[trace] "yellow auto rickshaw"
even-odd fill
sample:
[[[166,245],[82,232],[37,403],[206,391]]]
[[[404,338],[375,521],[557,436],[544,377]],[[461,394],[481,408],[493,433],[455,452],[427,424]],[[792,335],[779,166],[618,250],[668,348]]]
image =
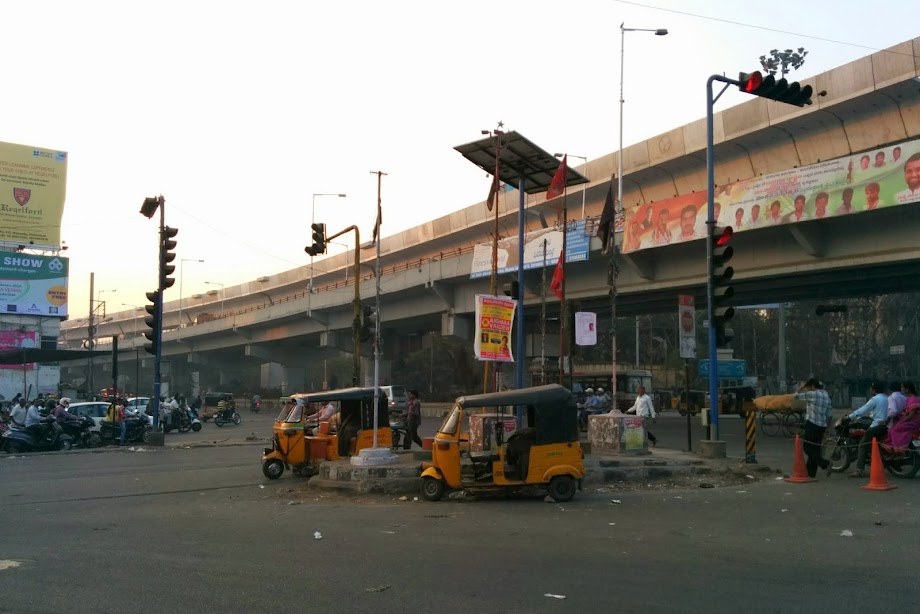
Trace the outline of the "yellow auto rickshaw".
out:
[[[374,438],[374,388],[348,388],[337,390],[293,395],[284,406],[273,424],[272,448],[265,448],[262,457],[263,474],[270,479],[280,478],[286,468],[292,470],[296,475],[311,476],[317,474],[319,463],[325,460],[335,460],[353,455],[362,449],[372,447]],[[389,422],[386,395],[381,390],[378,396],[377,413],[378,424],[377,437],[377,446],[389,448],[393,440]],[[330,401],[338,410],[335,421],[318,423],[308,418],[321,410]]]
[[[543,486],[556,501],[568,501],[573,497],[585,474],[577,420],[576,398],[569,390],[557,384],[460,397],[436,433],[432,449],[432,462],[422,463],[422,496],[429,501],[439,501],[447,488],[471,490],[514,490],[526,485]],[[519,428],[514,418],[515,407],[522,407],[523,428]],[[468,430],[464,431],[464,419],[468,420]]]

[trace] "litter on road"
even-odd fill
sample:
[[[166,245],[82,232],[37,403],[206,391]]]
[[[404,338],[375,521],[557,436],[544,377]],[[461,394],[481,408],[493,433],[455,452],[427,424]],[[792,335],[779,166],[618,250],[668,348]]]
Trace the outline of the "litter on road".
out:
[[[843,530],[840,534],[840,536],[847,537],[853,537],[853,532],[850,530]]]
[[[563,600],[561,599],[566,599],[566,596],[557,594],[556,594],[547,593],[543,595],[546,597],[553,598]]]
[[[317,530],[314,534],[314,539],[318,540],[322,539],[322,534],[318,531]]]

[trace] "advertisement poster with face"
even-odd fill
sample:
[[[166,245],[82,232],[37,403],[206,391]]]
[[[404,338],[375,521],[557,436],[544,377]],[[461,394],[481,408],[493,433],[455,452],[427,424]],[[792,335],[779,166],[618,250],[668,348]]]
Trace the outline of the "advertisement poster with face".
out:
[[[511,334],[515,313],[516,301],[503,297],[484,295],[477,295],[475,312],[476,324],[474,343],[474,354],[477,359],[483,361],[508,362],[514,362],[511,346]]]
[[[716,225],[731,226],[736,233],[788,224],[809,222],[837,216],[869,212],[888,207],[920,203],[920,140],[913,140],[854,155],[719,186],[715,189],[714,212]],[[627,212],[622,250],[626,253],[706,237],[706,192],[699,192],[636,207]]]

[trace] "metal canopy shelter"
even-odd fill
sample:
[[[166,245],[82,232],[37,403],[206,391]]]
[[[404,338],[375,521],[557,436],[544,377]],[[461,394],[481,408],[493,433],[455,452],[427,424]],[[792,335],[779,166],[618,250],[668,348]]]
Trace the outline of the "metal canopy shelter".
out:
[[[461,155],[488,174],[494,176],[498,165],[498,179],[508,185],[517,185],[519,193],[518,256],[518,295],[513,298],[518,302],[515,371],[515,384],[518,389],[523,388],[524,358],[524,233],[526,209],[525,194],[542,192],[548,189],[561,162],[556,158],[517,132],[512,131],[507,133],[490,134],[483,139],[455,147]],[[588,183],[588,179],[568,167],[565,187]],[[516,416],[519,428],[523,426],[523,408],[518,406]],[[498,206],[496,202],[496,222],[498,218]]]
[[[517,186],[521,192],[530,194],[542,192],[547,190],[561,161],[515,131],[504,133],[501,139],[501,152],[499,180],[507,184]],[[492,176],[495,172],[496,152],[495,138],[490,137],[453,148],[475,165]],[[566,187],[589,183],[588,179],[569,167],[567,173]]]

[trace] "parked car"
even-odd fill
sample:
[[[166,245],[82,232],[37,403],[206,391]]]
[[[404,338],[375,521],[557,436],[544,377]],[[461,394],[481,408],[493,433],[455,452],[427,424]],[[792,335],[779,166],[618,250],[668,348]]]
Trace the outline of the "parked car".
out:
[[[408,406],[408,399],[407,392],[404,386],[394,385],[386,385],[379,388],[388,396],[388,411],[395,412],[406,413]]]
[[[146,411],[147,405],[150,399],[149,397],[133,397],[127,399],[125,406],[125,411],[135,412],[143,415]]]
[[[105,419],[110,403],[97,401],[83,402],[71,403],[68,408],[68,412],[81,417],[86,416],[91,418],[95,424],[91,429],[93,431],[100,431],[102,422]]]

